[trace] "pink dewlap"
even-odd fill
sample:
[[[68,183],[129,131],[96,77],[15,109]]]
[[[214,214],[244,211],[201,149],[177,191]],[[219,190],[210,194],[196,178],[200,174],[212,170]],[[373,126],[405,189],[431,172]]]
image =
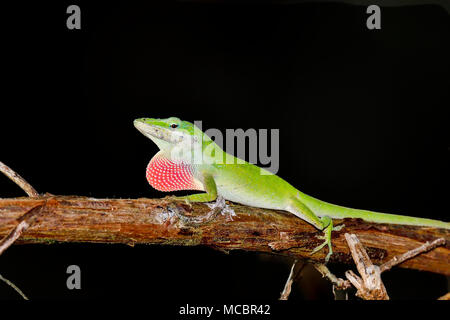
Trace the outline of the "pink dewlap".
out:
[[[203,190],[195,182],[191,166],[183,163],[176,163],[158,154],[152,158],[147,167],[146,172],[146,177],[150,185],[157,190],[166,192],[170,191],[185,190]]]

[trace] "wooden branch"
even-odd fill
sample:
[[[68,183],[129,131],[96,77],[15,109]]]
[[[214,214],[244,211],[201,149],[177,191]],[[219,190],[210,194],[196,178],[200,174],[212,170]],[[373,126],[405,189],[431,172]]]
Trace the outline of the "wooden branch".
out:
[[[316,261],[323,261],[327,252],[326,248],[311,256],[310,251],[321,243],[321,232],[302,220],[286,212],[235,205],[231,205],[237,215],[232,221],[228,221],[225,216],[221,216],[207,224],[197,226],[187,225],[178,219],[179,214],[205,215],[210,209],[204,204],[192,204],[192,208],[181,202],[175,202],[170,199],[100,199],[70,196],[42,196],[37,198],[18,198],[0,199],[0,238],[6,237],[17,225],[19,218],[32,208],[42,205],[37,221],[25,231],[15,243],[88,242],[117,243],[132,245],[141,243],[167,245],[203,245],[226,251],[236,249],[285,255],[297,258],[306,258]],[[415,269],[450,275],[450,231],[441,229],[395,225],[368,223],[358,219],[335,220],[335,224],[346,223],[342,230],[333,233],[333,255],[330,262],[353,263],[345,238],[343,233],[355,233],[364,245],[372,262],[381,265],[395,256],[417,247],[428,241],[443,237],[446,241],[446,245],[403,262],[400,266]]]

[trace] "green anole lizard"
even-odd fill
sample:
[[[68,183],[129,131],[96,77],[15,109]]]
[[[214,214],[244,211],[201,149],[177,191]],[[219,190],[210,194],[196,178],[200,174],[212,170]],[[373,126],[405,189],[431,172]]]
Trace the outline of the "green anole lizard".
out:
[[[173,117],[167,119],[141,118],[134,121],[135,127],[143,134],[157,144],[160,150],[152,159],[147,168],[147,179],[152,187],[160,191],[197,190],[205,192],[176,198],[191,202],[211,202],[220,197],[227,200],[251,206],[270,209],[285,210],[306,221],[324,232],[324,242],[312,251],[313,254],[328,244],[329,251],[326,257],[327,262],[332,253],[331,234],[333,227],[333,218],[359,218],[369,222],[420,226],[450,229],[450,223],[429,219],[374,212],[348,208],[328,203],[317,199],[303,193],[278,176],[252,164],[236,158],[222,150],[217,144],[192,123]]]

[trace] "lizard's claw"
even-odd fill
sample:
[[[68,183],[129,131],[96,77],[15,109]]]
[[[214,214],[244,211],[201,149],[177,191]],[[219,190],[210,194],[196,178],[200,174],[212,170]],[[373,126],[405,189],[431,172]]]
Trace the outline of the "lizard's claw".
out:
[[[329,260],[333,252],[332,250],[331,241],[329,240],[325,240],[322,244],[313,249],[310,255],[312,255],[319,251],[324,247],[327,245],[328,245],[329,249],[329,251],[325,258],[325,262],[326,264]]]

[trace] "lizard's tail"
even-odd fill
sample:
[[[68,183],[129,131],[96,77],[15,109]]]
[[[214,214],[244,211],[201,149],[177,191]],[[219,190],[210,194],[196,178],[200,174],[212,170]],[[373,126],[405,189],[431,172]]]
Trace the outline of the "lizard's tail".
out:
[[[301,193],[300,197],[302,202],[310,208],[315,213],[319,216],[328,216],[331,218],[339,219],[348,218],[359,218],[369,222],[393,224],[405,225],[422,226],[446,229],[450,229],[450,223],[437,220],[400,215],[375,212],[344,207],[328,203]]]

